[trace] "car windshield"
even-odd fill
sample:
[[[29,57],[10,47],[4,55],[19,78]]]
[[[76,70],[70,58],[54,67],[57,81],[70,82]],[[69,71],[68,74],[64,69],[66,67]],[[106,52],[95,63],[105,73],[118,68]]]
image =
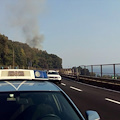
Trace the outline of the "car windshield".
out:
[[[68,101],[61,92],[54,92],[48,91],[50,92],[23,92],[1,93],[0,96],[0,119],[3,120],[80,120],[80,116],[78,116],[71,104]]]
[[[58,72],[48,72],[48,74],[54,74],[58,75]]]

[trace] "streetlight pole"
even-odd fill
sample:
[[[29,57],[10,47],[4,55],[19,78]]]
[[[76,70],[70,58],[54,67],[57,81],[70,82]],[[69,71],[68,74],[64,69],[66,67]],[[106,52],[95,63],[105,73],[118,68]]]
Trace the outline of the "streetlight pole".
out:
[[[14,68],[14,47],[13,49],[13,70]]]

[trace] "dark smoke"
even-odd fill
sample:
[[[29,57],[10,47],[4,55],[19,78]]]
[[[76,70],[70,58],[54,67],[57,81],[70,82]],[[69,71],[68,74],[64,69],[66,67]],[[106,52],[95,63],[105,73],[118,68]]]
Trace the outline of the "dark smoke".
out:
[[[10,7],[9,6],[10,12],[10,18],[12,19],[10,19],[12,27],[15,27],[19,29],[19,31],[21,31],[26,41],[24,41],[32,47],[34,47],[40,49],[42,48],[41,42],[42,44],[44,37],[44,35],[40,34],[39,23],[39,19],[40,15],[43,11],[45,2],[45,0],[11,0],[14,1],[14,5],[9,5]]]

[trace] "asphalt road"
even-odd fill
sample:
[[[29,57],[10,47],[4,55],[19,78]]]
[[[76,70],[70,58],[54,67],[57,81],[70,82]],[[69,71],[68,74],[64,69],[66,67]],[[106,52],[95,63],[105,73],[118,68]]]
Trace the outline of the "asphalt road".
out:
[[[73,101],[76,105],[83,115],[85,118],[85,111],[88,110],[94,110],[98,112],[101,118],[101,120],[120,120],[120,92],[110,90],[102,88],[91,86],[92,85],[88,85],[81,83],[76,82],[78,81],[73,81],[69,79],[63,79],[60,85],[59,83],[58,86],[64,90]]]

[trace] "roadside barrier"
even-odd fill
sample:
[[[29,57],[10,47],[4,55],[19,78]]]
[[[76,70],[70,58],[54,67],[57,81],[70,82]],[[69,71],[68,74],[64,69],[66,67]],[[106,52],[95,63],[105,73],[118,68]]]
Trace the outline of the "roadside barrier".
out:
[[[60,76],[67,78],[80,82],[93,85],[101,87],[110,89],[120,91],[120,81],[118,78],[117,80],[113,79],[102,78],[98,77],[84,76],[81,75],[77,76],[63,74]]]

